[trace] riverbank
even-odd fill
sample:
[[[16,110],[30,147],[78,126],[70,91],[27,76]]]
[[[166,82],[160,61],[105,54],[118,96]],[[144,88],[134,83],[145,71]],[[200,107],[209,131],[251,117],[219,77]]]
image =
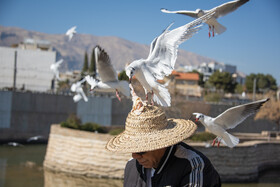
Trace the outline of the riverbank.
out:
[[[44,163],[44,168],[50,171],[56,172],[60,172],[78,176],[110,178],[123,179],[123,172],[126,162],[131,158],[131,154],[113,154],[104,149],[107,142],[112,136],[107,134],[99,134],[63,128],[58,125],[52,125]],[[223,182],[279,182],[280,166],[280,140],[273,141],[263,140],[261,141],[248,141],[240,143],[238,146],[232,149],[221,145],[220,148],[206,146],[209,144],[186,142],[189,144],[204,153],[211,161],[219,173]]]

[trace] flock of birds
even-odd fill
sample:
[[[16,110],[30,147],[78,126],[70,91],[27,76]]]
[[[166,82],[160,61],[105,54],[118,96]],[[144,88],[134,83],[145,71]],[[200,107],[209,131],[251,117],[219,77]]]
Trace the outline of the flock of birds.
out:
[[[117,98],[121,101],[120,92],[127,97],[130,97],[130,89],[133,89],[131,81],[134,76],[140,82],[144,89],[146,96],[146,102],[149,102],[148,95],[151,94],[150,102],[152,104],[156,103],[164,107],[171,107],[171,97],[165,85],[159,83],[158,80],[162,80],[166,76],[170,75],[174,69],[177,57],[178,46],[189,39],[199,31],[204,23],[208,24],[209,28],[209,37],[211,36],[210,32],[212,32],[212,36],[223,33],[227,28],[218,23],[216,19],[229,13],[235,10],[250,0],[235,0],[221,5],[209,10],[202,10],[198,9],[194,11],[181,10],[177,11],[170,11],[166,9],[160,9],[165,13],[171,13],[187,15],[196,18],[194,21],[169,31],[171,24],[157,37],[151,42],[149,56],[145,59],[139,59],[134,61],[125,67],[126,74],[129,78],[129,83],[126,81],[119,81],[108,54],[100,46],[96,46],[94,50],[97,70],[99,74],[99,80],[88,75],[81,80],[71,85],[71,91],[76,93],[73,99],[76,102],[83,98],[86,103],[88,99],[82,88],[84,82],[88,82],[91,91],[95,90],[110,91],[115,90]],[[218,140],[218,146],[222,143],[231,148],[235,146],[239,143],[239,139],[228,133],[226,130],[234,128],[248,117],[258,111],[263,104],[270,99],[265,99],[233,107],[227,110],[215,118],[199,113],[193,113],[196,117],[196,121],[200,121],[208,130],[218,137],[213,142],[213,147]],[[61,60],[51,65],[51,69],[54,73],[56,79],[60,80],[58,69],[63,60]],[[76,32],[76,26],[68,30],[66,33],[70,41]]]
[[[36,135],[38,136],[34,136],[27,139],[26,142],[29,143],[35,142],[41,140],[42,140],[45,138],[41,135]],[[17,142],[8,142],[7,145],[15,147],[20,147],[24,146],[24,145]]]

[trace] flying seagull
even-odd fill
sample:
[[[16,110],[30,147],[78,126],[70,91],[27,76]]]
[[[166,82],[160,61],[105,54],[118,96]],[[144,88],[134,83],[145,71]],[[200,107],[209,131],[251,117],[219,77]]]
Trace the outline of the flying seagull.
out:
[[[115,70],[107,53],[100,46],[96,46],[94,50],[95,54],[95,58],[98,74],[99,72],[100,81],[91,77],[88,74],[85,78],[87,82],[87,83],[91,85],[91,90],[107,90],[111,91],[113,88],[116,92],[116,95],[120,102],[122,100],[121,99],[119,95],[119,92],[123,93],[126,97],[130,97],[130,90],[129,85],[127,81],[119,81]]]
[[[74,35],[75,33],[76,35],[76,28],[78,27],[75,26],[73,27],[68,30],[67,29],[66,36],[70,37],[69,38],[69,42],[71,40]]]
[[[43,138],[43,136],[39,135],[38,136],[34,136],[27,139],[27,142],[36,141]]]
[[[22,144],[15,142],[8,142],[9,147],[10,146],[16,147],[20,146],[24,146]]]
[[[161,9],[162,12],[166,13],[170,13],[181,14],[189,16],[194,18],[198,18],[206,14],[210,11],[215,11],[215,13],[212,18],[205,22],[209,25],[209,37],[211,37],[211,33],[210,33],[212,30],[212,34],[213,38],[215,34],[220,34],[226,31],[226,27],[225,27],[219,23],[218,22],[216,19],[234,11],[244,4],[248,2],[250,0],[235,0],[233,1],[228,2],[209,10],[204,10],[198,9],[195,11],[182,10],[174,11],[170,11],[166,9]]]
[[[83,98],[86,103],[88,100],[88,99],[84,92],[82,87],[82,83],[84,83],[86,81],[85,78],[83,79],[82,80],[72,84],[71,89],[72,92],[76,92],[76,94],[73,98],[74,102],[78,102],[79,100]]]
[[[62,59],[58,61],[52,64],[51,64],[50,68],[57,80],[60,80],[59,74],[59,70],[58,69],[63,61],[63,59]]]
[[[216,140],[218,140],[218,147],[220,143],[221,142],[231,148],[235,146],[239,143],[239,139],[236,137],[230,134],[225,130],[228,129],[232,129],[242,122],[248,117],[253,114],[257,112],[263,104],[269,100],[269,98],[268,98],[266,99],[265,99],[249,103],[232,107],[228,109],[219,115],[215,118],[210,117],[200,113],[194,113],[192,114],[196,116],[196,121],[200,121],[209,131],[217,136],[213,141],[213,147],[215,144]]]
[[[140,59],[134,61],[126,67],[126,73],[130,80],[130,84],[134,75],[143,87],[146,95],[146,100],[148,100],[148,93],[152,93],[152,99],[151,101],[153,105],[153,100],[157,103],[162,106],[171,106],[171,100],[170,95],[167,88],[156,81],[161,80],[166,76],[170,75],[174,69],[175,64],[177,56],[178,46],[183,42],[190,38],[201,29],[202,23],[210,19],[214,12],[213,11],[187,24],[172,30],[167,30],[173,25],[171,24],[164,30],[162,34],[153,40],[150,46],[150,51],[149,55],[147,59]]]

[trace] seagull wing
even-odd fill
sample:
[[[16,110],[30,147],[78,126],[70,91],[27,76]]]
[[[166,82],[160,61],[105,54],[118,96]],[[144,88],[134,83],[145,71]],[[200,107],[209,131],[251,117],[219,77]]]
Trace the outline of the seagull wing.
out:
[[[155,38],[150,45],[150,50],[149,55],[152,54],[153,50],[154,50],[158,39],[161,35],[160,36]],[[163,30],[162,34],[166,34],[164,33],[168,32],[168,30],[174,23],[175,22],[171,23],[165,30]]]
[[[248,2],[250,0],[234,0],[236,1],[231,1],[218,6],[210,10],[211,12],[211,10],[215,10],[215,14],[214,17],[217,18],[224,16],[229,13],[234,11],[244,4]]]
[[[111,63],[110,59],[108,55],[100,46],[96,46],[95,49],[95,57],[97,68],[100,78],[103,83],[108,82],[114,81],[118,81],[117,74],[114,68]]]
[[[232,129],[242,122],[248,117],[256,112],[263,104],[269,100],[270,99],[264,99],[262,100],[261,100],[233,107],[228,109],[224,112],[215,118],[213,122],[218,125],[219,125],[225,129]]]
[[[183,42],[190,38],[199,30],[202,25],[201,24],[211,18],[215,11],[213,11],[187,24],[172,30],[168,31],[169,27],[158,37],[151,43],[152,48],[146,62],[149,62],[147,66],[153,74],[156,79],[162,79],[173,71],[175,64],[177,56],[178,46]]]
[[[67,29],[66,35],[68,35],[72,34],[73,36],[73,33],[76,33],[75,28],[76,30],[76,26],[73,27],[68,30]]]
[[[195,11],[182,10],[174,11],[170,11],[166,9],[162,8],[161,11],[164,13],[169,13],[180,14],[189,16],[194,18],[198,18],[198,13]]]
[[[56,62],[57,67],[58,66],[60,66],[60,65],[63,61],[63,59],[62,59]]]

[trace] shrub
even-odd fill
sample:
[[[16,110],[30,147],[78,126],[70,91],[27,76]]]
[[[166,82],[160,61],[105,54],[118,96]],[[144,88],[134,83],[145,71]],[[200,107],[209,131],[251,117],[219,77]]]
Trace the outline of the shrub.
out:
[[[216,93],[208,93],[208,94],[204,96],[204,100],[208,102],[220,102],[220,101],[222,97],[220,94]]]
[[[99,126],[101,125],[94,123],[88,122],[82,125],[81,126],[80,130],[91,131],[91,132],[95,132],[95,131],[99,133],[107,133],[107,131],[105,127]]]
[[[66,127],[74,129],[79,129],[81,125],[81,121],[75,114],[71,114],[67,119],[65,122],[61,122],[61,126],[64,127]]]
[[[199,142],[203,142],[215,139],[217,137],[213,134],[208,132],[197,132],[199,133],[195,133],[192,137],[191,135],[190,140]]]
[[[123,132],[124,130],[124,128],[116,128],[109,131],[110,136],[111,135],[117,135]]]
[[[108,133],[107,127],[101,126],[99,124],[88,122],[84,124],[82,124],[80,119],[74,114],[71,114],[67,119],[65,122],[62,122],[60,123],[61,127],[71,128],[74,129],[88,131],[93,132],[104,133]]]

